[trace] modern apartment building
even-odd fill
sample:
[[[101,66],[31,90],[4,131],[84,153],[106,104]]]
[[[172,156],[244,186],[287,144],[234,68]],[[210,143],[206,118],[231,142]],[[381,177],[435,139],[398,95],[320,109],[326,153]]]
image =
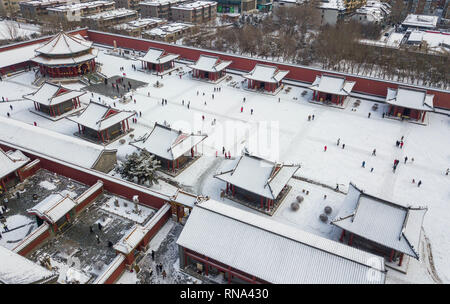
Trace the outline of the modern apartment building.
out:
[[[196,2],[185,3],[181,4],[171,7],[172,13],[172,19],[175,21],[185,22],[192,23],[200,23],[207,22],[211,20],[215,19],[217,11],[217,2],[209,1],[194,1]]]
[[[115,1],[93,1],[91,2],[68,4],[61,6],[47,8],[48,15],[51,16],[69,21],[81,21],[81,18],[85,16],[92,15],[106,11],[113,10],[115,9]]]
[[[123,8],[119,8],[114,10],[102,12],[97,14],[88,16],[82,17],[82,22],[91,29],[104,29],[121,23],[125,23],[134,20],[138,19],[138,12],[134,10],[131,10]]]

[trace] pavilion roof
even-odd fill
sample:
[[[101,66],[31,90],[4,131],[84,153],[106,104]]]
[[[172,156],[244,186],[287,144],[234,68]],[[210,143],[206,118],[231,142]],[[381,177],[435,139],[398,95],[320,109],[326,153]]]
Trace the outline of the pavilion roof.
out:
[[[52,223],[56,223],[60,219],[76,206],[76,202],[68,196],[64,196],[58,193],[55,193],[50,195],[33,207],[27,210],[28,213],[36,214],[40,217],[45,219]]]
[[[348,193],[337,216],[332,222],[332,224],[366,239],[386,247],[403,253],[413,257],[419,260],[419,250],[418,252],[422,224],[427,208],[419,207],[407,207],[392,203],[370,195],[366,194],[350,182]]]
[[[222,61],[216,56],[203,55],[203,53],[196,62],[195,64],[188,65],[190,68],[203,71],[210,72],[219,72],[223,70],[229,66],[232,62],[233,61]]]
[[[92,47],[93,42],[85,40],[81,35],[71,35],[61,31],[48,41],[42,45],[38,47],[35,51],[40,54],[43,54],[48,56],[61,55],[71,55],[90,50]]]
[[[290,71],[284,70],[280,70],[275,66],[266,65],[262,64],[256,64],[254,68],[250,73],[242,75],[245,77],[245,78],[261,82],[276,83],[280,82],[289,72]]]
[[[270,283],[299,284],[381,284],[385,282],[386,272],[383,258],[346,245],[301,230],[297,228],[274,220],[265,216],[256,214],[213,200],[208,200],[195,205],[178,239],[176,244],[219,262]]]
[[[290,179],[300,167],[299,165],[287,165],[266,160],[246,153],[239,158],[221,168],[221,172],[213,176],[225,182],[228,182],[238,187],[263,197],[271,199],[276,199],[284,187]]]
[[[92,101],[89,104],[81,113],[76,116],[65,117],[70,120],[86,127],[97,131],[101,131],[109,128],[114,125],[123,121],[135,115],[135,112],[116,109],[106,105]]]
[[[175,160],[187,152],[192,148],[207,138],[207,134],[192,134],[184,133],[180,130],[175,130],[157,123],[156,123],[153,129],[149,134],[145,134],[143,137],[139,138],[130,144],[140,149],[145,149],[152,154],[167,160]]]
[[[386,103],[391,105],[403,107],[417,110],[426,111],[433,111],[434,109],[433,103],[434,95],[430,94],[427,94],[425,90],[419,90],[400,87],[396,90],[397,89],[388,88],[386,99]]]
[[[12,150],[5,152],[0,148],[0,179],[19,169],[30,161],[31,160],[20,151],[19,150],[13,151]]]
[[[166,54],[164,50],[155,48],[150,48],[147,52],[143,57],[139,58],[139,60],[152,63],[155,64],[163,64],[176,59],[180,56],[176,54],[172,54],[168,53]]]
[[[32,93],[22,96],[26,99],[31,100],[38,103],[49,106],[59,104],[71,99],[79,97],[87,93],[85,92],[71,89],[64,87],[60,84],[59,85],[48,82],[44,82],[38,90]]]
[[[352,81],[346,81],[344,77],[337,76],[331,75],[322,75],[317,77],[313,83],[310,87],[312,90],[321,92],[335,95],[348,96],[351,92],[356,82]]]

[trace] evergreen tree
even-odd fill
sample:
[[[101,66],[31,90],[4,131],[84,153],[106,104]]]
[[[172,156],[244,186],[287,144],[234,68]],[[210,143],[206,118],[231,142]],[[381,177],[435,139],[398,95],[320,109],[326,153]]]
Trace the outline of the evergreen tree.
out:
[[[160,167],[160,162],[156,160],[154,155],[150,154],[147,150],[143,149],[140,153],[134,152],[130,155],[126,155],[126,161],[119,165],[116,170],[123,177],[130,181],[135,182],[139,184],[144,184],[148,182],[150,185],[157,184],[158,182],[156,174],[156,170]]]

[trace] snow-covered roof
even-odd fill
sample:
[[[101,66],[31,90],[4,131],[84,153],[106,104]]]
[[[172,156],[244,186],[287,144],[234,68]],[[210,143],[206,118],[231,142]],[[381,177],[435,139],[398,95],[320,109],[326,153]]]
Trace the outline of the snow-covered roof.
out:
[[[210,6],[217,5],[217,2],[211,1],[195,1],[193,2],[183,3],[172,7],[172,9],[183,9],[192,10],[200,8],[207,6]]]
[[[320,1],[318,4],[320,8],[325,9],[329,9],[342,11],[346,9],[345,3],[344,0],[320,0]]]
[[[213,200],[209,200],[197,204],[193,209],[178,239],[177,244],[270,283],[281,284],[317,284],[321,283],[340,284],[350,283],[377,284],[384,284],[386,272],[383,258],[357,249],[295,228],[263,216],[252,213]]]
[[[310,87],[313,90],[330,94],[346,96],[350,94],[356,82],[352,81],[346,81],[344,77],[337,76],[331,75],[323,75],[319,76],[316,76],[316,79]]]
[[[408,41],[409,42],[421,42],[423,38],[423,32],[421,31],[412,31],[409,36]]]
[[[18,150],[14,151],[10,150],[6,152],[4,152],[0,147],[0,179],[19,169],[30,161],[30,159],[24,155],[21,151]]]
[[[400,87],[397,89],[388,88],[386,99],[386,103],[397,106],[418,110],[425,111],[433,111],[434,109],[433,103],[434,95],[430,94],[427,94],[425,90],[419,90]]]
[[[182,31],[186,29],[194,26],[193,24],[174,22],[172,22],[149,30],[142,33],[148,35],[155,36],[164,37],[167,35]]]
[[[222,167],[219,174],[214,175],[214,177],[226,182],[228,182],[238,187],[258,195],[271,199],[276,199],[289,180],[301,166],[297,165],[286,165],[281,163],[277,163],[254,156],[247,153],[243,155],[231,165],[227,164],[226,167]]]
[[[203,55],[203,53],[196,62],[195,64],[188,65],[190,68],[203,71],[210,72],[219,72],[223,70],[229,66],[232,62],[233,61],[222,61],[216,56]]]
[[[266,65],[262,64],[256,64],[254,68],[250,73],[242,75],[245,77],[245,78],[261,82],[276,83],[280,82],[289,72],[290,71],[284,70],[280,70],[275,66]]]
[[[439,17],[437,16],[428,15],[424,15],[408,14],[402,24],[403,26],[412,27],[427,28],[432,29],[436,28]]]
[[[348,193],[337,216],[332,222],[332,224],[371,241],[419,259],[419,254],[418,250],[423,219],[428,208],[417,208],[401,206],[364,193],[354,185],[350,183]]]
[[[22,96],[25,98],[39,103],[48,106],[52,105],[56,105],[64,102],[81,96],[87,93],[82,91],[74,90],[64,87],[60,83],[59,85],[48,82],[44,82],[38,90],[33,93]]]
[[[0,53],[0,68],[1,68],[14,65],[20,63],[25,62],[30,60],[35,56],[35,52],[36,44],[31,44],[33,45],[29,45],[18,48],[15,48],[1,52]]]
[[[42,284],[56,279],[57,275],[41,266],[14,252],[9,250],[2,246],[0,246],[0,283],[7,284]]]
[[[28,213],[34,214],[49,221],[51,223],[55,223],[64,216],[77,205],[75,202],[69,195],[65,196],[58,193],[50,195],[33,207],[27,210]]]
[[[450,51],[450,33],[442,32],[429,31],[425,31],[422,38],[427,44],[429,48],[439,50],[439,48],[448,52]]]
[[[181,204],[187,207],[193,208],[196,203],[200,202],[203,198],[193,194],[184,191],[180,189],[178,189],[177,193],[172,197],[171,201]]]
[[[0,123],[2,131],[0,134],[0,141],[8,144],[12,144],[19,149],[23,148],[31,151],[35,151],[59,160],[86,168],[91,168],[95,166],[98,160],[104,152],[116,152],[116,150],[107,150],[102,146],[71,136],[66,135],[11,119],[0,116]]]
[[[181,132],[181,130],[176,130],[156,123],[152,131],[148,134],[146,134],[142,137],[137,139],[130,144],[140,149],[145,149],[152,154],[167,160],[175,160],[189,151],[208,136],[205,134],[190,134]]]
[[[355,10],[356,14],[365,15],[367,16],[367,20],[370,21],[375,22],[379,22],[385,18],[385,16],[391,13],[391,7],[388,3],[377,1],[367,1],[366,5],[363,6]]]
[[[66,117],[67,119],[77,123],[86,127],[97,131],[101,131],[109,128],[135,115],[135,113],[131,111],[126,111],[113,108],[109,106],[98,103],[92,100],[89,104],[81,113],[76,116],[70,116]]]
[[[81,35],[75,35],[67,34],[62,31],[55,36],[51,39],[35,50],[38,53],[50,56],[57,55],[71,55],[90,50],[92,47],[93,41],[88,41],[81,37]]]
[[[179,3],[181,3],[189,1],[190,0],[146,0],[148,1],[143,1],[138,4],[140,5],[157,6],[163,5],[167,5],[171,4],[171,5]]]
[[[149,48],[149,49],[145,55],[146,56],[144,56],[138,59],[143,61],[148,62],[155,64],[163,64],[176,59],[180,56],[176,54],[165,53],[165,51],[161,49],[153,48]]]

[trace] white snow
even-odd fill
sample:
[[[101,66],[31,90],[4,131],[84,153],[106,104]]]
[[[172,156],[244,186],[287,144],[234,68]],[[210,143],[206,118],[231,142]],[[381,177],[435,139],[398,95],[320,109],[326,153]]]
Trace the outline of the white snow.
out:
[[[141,224],[147,220],[151,216],[156,212],[152,209],[139,204],[138,207],[141,213],[135,213],[135,204],[127,200],[114,196],[109,199],[103,205],[102,203],[101,209],[128,219],[136,223]],[[114,201],[117,199],[119,202],[119,207],[115,207]],[[127,203],[127,207],[124,206],[124,203]]]
[[[48,181],[44,180],[39,183],[39,186],[48,190],[52,190],[56,189],[56,185]]]

